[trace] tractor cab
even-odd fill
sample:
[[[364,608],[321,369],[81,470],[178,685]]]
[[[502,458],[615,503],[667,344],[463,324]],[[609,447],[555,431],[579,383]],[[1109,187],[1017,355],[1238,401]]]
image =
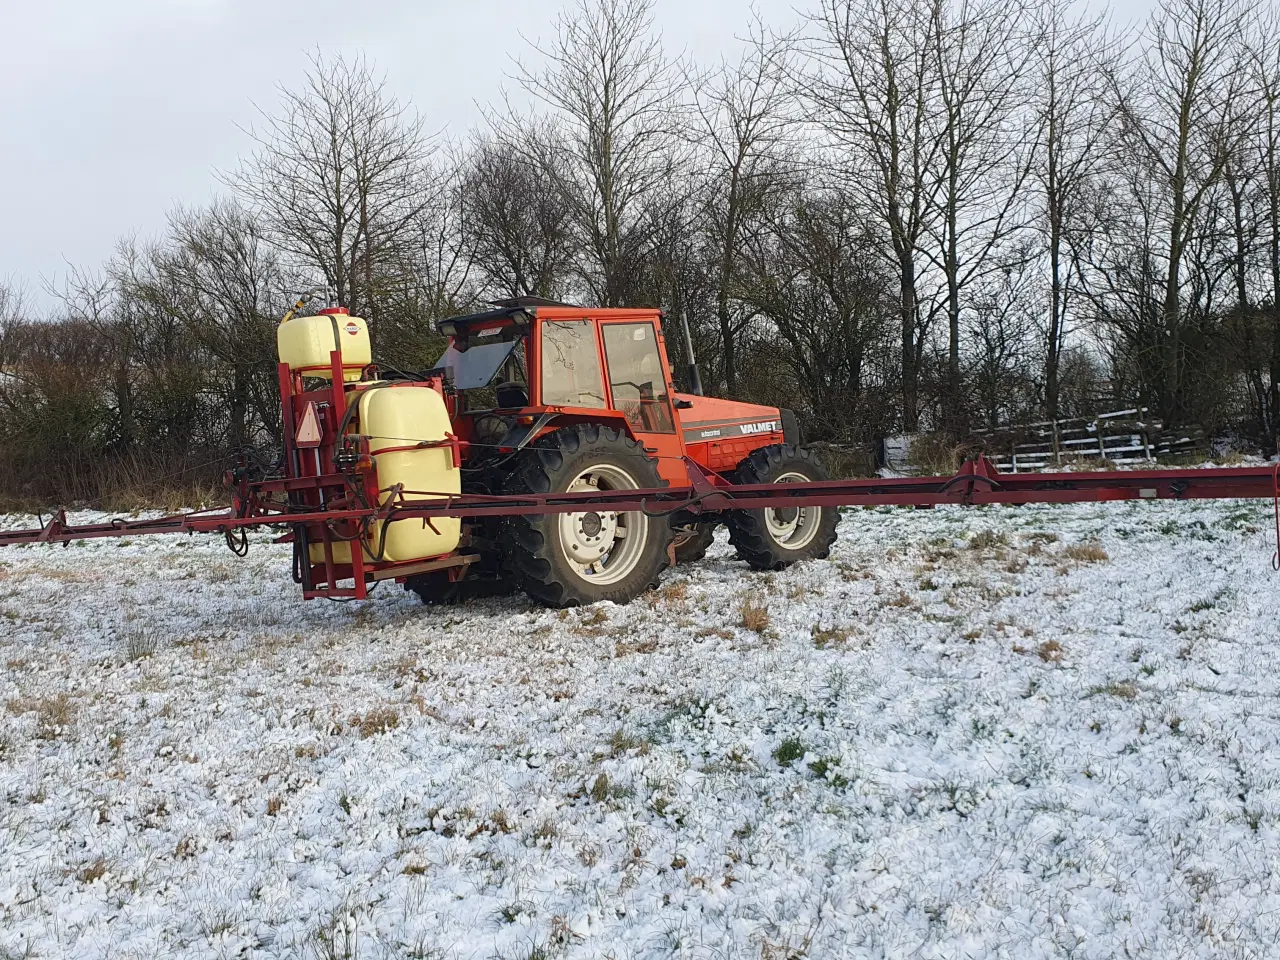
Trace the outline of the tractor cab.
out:
[[[458,437],[467,441],[473,456],[510,452],[555,429],[580,423],[606,423],[639,440],[650,455],[658,460],[660,474],[671,482],[686,482],[682,438],[677,428],[676,407],[690,404],[675,398],[657,309],[593,309],[525,298],[498,303],[496,310],[444,320],[438,328],[451,339],[434,372],[443,374]]]

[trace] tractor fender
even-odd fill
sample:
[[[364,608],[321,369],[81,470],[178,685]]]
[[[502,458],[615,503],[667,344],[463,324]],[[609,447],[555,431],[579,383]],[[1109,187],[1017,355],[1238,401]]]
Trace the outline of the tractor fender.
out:
[[[799,448],[803,441],[802,431],[797,416],[793,410],[786,408],[779,408],[779,414],[783,429],[783,442]]]
[[[595,424],[614,429],[632,441],[641,442],[622,412],[603,408],[589,413],[567,412],[548,412],[540,415],[530,428],[528,434],[519,445],[522,448],[535,441],[562,428],[585,424]]]

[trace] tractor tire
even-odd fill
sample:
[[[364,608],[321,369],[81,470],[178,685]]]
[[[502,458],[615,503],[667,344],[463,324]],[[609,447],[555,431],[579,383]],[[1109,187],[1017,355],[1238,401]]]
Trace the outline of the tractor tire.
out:
[[[587,511],[582,513],[515,516],[506,520],[506,564],[516,572],[520,587],[535,601],[559,608],[606,600],[624,604],[657,585],[661,573],[668,565],[673,532],[666,517],[650,517],[640,511],[628,512]],[[658,474],[656,461],[646,455],[641,445],[614,428],[595,424],[579,424],[555,431],[525,450],[503,488],[507,494],[543,494],[573,490],[654,488],[667,486]]]
[[[719,523],[714,522],[705,522],[680,527],[675,529],[674,553],[677,564],[693,563],[703,559],[707,551],[714,541],[715,530]]]
[[[801,506],[796,507],[730,511],[726,516],[731,544],[736,548],[738,556],[756,570],[780,570],[798,561],[826,558],[836,538],[838,511],[830,507]],[[753,451],[738,467],[733,478],[735,484],[756,484],[819,481],[830,478],[809,450],[789,444],[777,444]]]
[[[434,571],[405,578],[404,589],[416,593],[423,604],[430,606],[455,606],[479,599],[506,596],[515,592],[515,588],[510,579],[501,579],[485,576],[469,576],[457,581],[450,581],[445,571]]]

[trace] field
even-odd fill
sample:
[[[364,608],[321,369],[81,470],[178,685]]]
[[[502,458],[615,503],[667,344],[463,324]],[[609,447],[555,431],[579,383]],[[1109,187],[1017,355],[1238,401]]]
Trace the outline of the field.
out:
[[[401,958],[1196,957],[1280,957],[1280,579],[1271,569],[1271,504],[1252,503],[847,511],[833,557],[775,574],[750,573],[721,539],[706,562],[668,572],[660,590],[631,605],[548,612],[515,598],[453,609],[427,608],[388,583],[365,604],[302,603],[289,575],[289,550],[258,537],[247,560],[236,560],[217,539],[155,538],[4,550],[0,566],[0,958]]]

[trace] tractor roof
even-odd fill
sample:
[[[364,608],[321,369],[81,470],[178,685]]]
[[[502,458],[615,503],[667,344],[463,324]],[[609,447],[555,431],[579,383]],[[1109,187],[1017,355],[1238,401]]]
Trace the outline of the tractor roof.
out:
[[[576,307],[576,305],[535,297],[521,297],[490,302],[497,309],[443,319],[437,323],[438,331],[447,335],[455,335],[476,326],[509,319],[518,322],[527,322],[535,316],[538,307]]]
[[[653,308],[593,308],[535,297],[524,297],[490,302],[493,310],[447,318],[437,322],[437,330],[445,335],[466,337],[471,329],[508,321],[518,324],[527,324],[540,314],[546,319],[573,319],[586,317],[647,318],[656,314],[661,318],[661,312]]]

